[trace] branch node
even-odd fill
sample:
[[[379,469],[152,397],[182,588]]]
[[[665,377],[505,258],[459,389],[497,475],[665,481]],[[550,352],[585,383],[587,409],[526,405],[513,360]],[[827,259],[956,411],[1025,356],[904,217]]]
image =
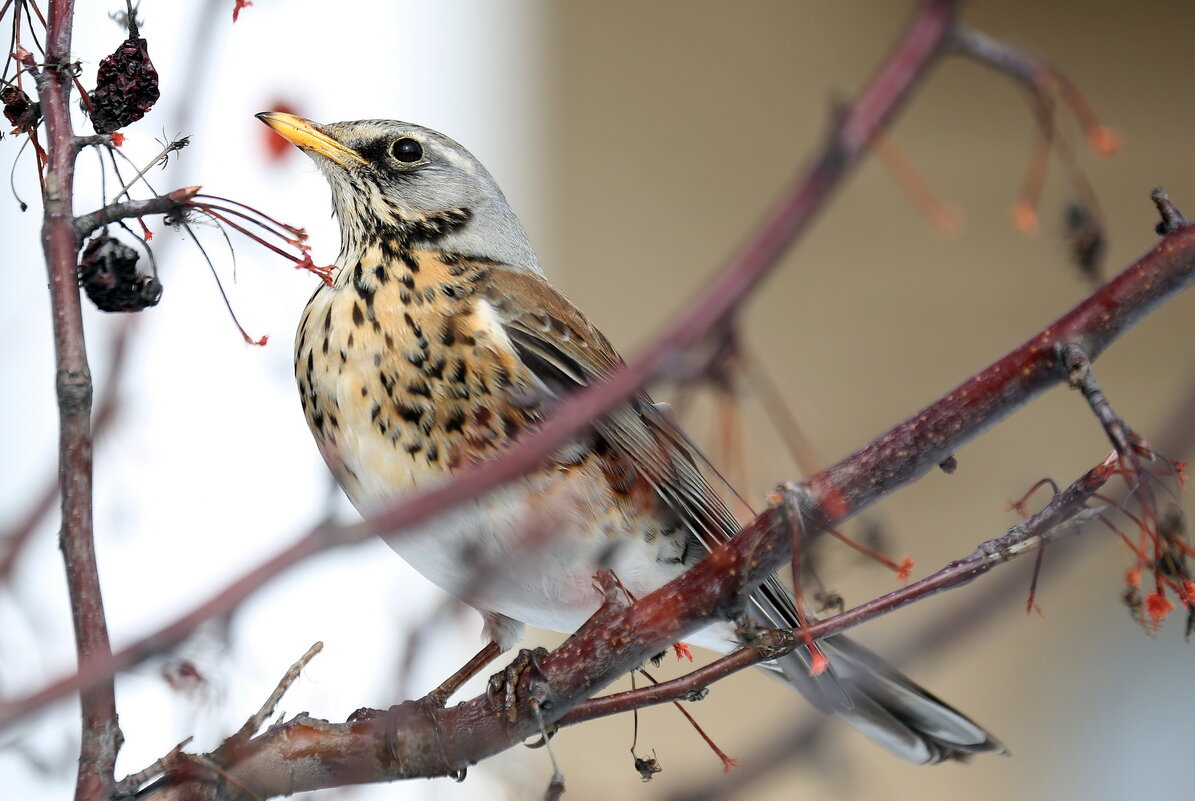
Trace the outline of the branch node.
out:
[[[92,407],[93,393],[92,377],[88,368],[81,369],[60,369],[57,374],[56,388],[60,410],[63,415],[84,415],[89,413]]]
[[[1161,219],[1155,229],[1158,234],[1163,236],[1175,233],[1190,223],[1175,205],[1162,187],[1157,187],[1151,193],[1151,198],[1160,213]]]

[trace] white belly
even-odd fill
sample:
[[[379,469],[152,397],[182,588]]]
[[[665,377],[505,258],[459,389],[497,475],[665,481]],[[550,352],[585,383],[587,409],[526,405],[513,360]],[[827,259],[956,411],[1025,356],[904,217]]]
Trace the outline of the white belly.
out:
[[[535,626],[565,633],[574,631],[601,605],[602,595],[594,581],[598,569],[610,568],[633,597],[643,597],[679,575],[684,567],[661,558],[661,541],[648,542],[641,532],[629,532],[610,511],[603,485],[574,473],[568,482],[543,476],[529,477],[477,499],[406,532],[387,538],[388,544],[413,567],[438,586],[481,611],[492,611]]]

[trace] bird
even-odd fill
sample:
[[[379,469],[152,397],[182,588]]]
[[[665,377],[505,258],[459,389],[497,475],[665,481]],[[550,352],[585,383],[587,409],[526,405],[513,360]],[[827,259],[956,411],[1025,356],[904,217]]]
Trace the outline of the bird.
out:
[[[329,183],[341,239],[330,282],[319,284],[301,316],[293,352],[302,410],[326,464],[358,511],[367,516],[412,493],[440,486],[465,468],[502,456],[515,442],[533,433],[570,395],[617,371],[624,362],[606,336],[547,279],[523,226],[491,174],[467,149],[438,131],[401,121],[367,120],[321,124],[284,112],[263,112],[256,117],[309,156]],[[702,470],[703,457],[665,408],[642,391],[571,439],[526,475],[387,540],[416,571],[482,613],[485,648],[455,676],[471,675],[519,640],[526,624],[569,634],[579,628],[604,602],[594,574],[607,569],[631,597],[643,597],[674,579],[736,533],[740,524]],[[824,712],[836,716],[905,761],[927,764],[1005,749],[986,730],[847,637],[837,634],[819,643],[831,667],[813,677],[804,647],[764,667]],[[751,597],[750,619],[758,625],[793,628],[798,625],[793,595],[773,576]],[[725,653],[740,646],[742,619],[716,622],[687,640]],[[449,681],[440,701],[461,683]]]

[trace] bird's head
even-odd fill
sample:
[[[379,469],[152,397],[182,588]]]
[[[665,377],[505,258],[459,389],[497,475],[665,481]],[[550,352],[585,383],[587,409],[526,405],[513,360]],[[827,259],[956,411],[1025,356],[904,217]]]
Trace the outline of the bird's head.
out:
[[[279,112],[266,112],[255,115],[273,130],[309,155],[326,177],[332,189],[334,211],[340,223],[342,238],[341,261],[358,258],[363,251],[386,240],[408,247],[430,247],[540,271],[534,252],[520,223],[494,179],[480,162],[457,142],[433,130],[401,121],[365,120],[321,125],[300,117]]]

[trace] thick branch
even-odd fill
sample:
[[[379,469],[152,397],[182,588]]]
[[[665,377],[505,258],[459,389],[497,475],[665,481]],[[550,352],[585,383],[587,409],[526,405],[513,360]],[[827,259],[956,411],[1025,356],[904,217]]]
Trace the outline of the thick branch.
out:
[[[1067,346],[1078,345],[1092,360],[1147,313],[1195,282],[1195,226],[1188,226],[1162,239],[1157,246],[1050,326],[919,413],[806,482],[818,505],[832,522],[859,511],[883,495],[923,475],[951,455],[958,447],[1046,390],[1068,378],[1058,354]]]
[[[57,391],[60,419],[59,476],[62,511],[60,542],[65,564],[80,672],[87,672],[95,665],[110,662],[111,654],[94,550],[92,504],[91,377],[85,348],[76,267],[78,244],[72,212],[75,145],[69,110],[70,79],[69,66],[74,6],[72,0],[50,2],[45,65],[36,76],[46,129],[48,161],[45,182],[42,240],[49,277],[57,371]],[[113,768],[122,738],[117,721],[112,675],[81,687],[82,732],[76,795],[78,801],[107,798],[113,782]]]

